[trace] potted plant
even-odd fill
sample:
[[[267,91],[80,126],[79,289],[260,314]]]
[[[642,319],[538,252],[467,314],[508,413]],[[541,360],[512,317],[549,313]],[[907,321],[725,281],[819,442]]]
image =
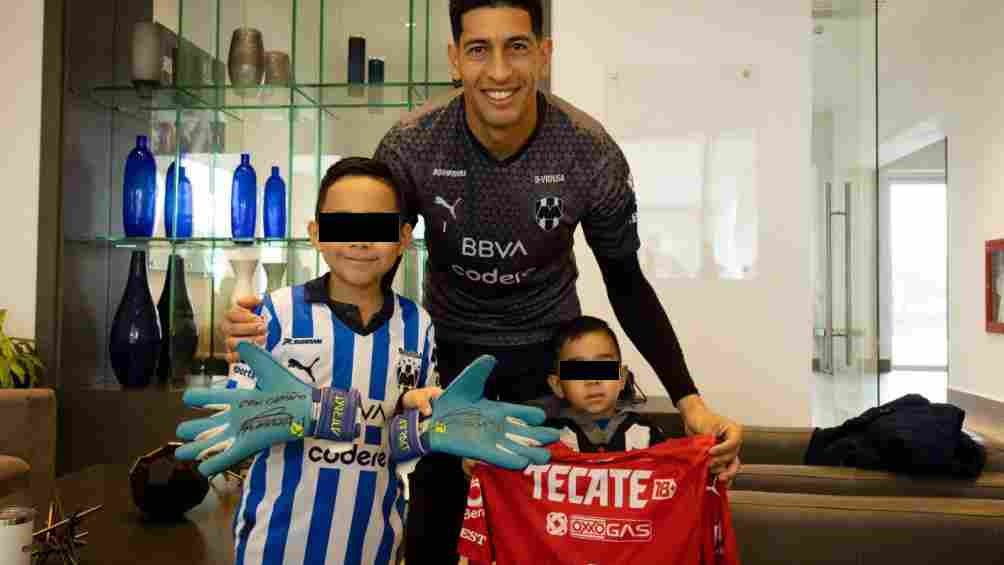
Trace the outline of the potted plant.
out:
[[[34,388],[37,384],[39,372],[43,367],[36,350],[34,340],[7,336],[3,330],[4,325],[7,315],[7,309],[0,309],[0,388]]]

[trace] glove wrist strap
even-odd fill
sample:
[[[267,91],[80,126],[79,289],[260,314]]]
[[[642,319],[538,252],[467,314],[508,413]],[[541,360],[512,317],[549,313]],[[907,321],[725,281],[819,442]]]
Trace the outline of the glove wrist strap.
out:
[[[419,411],[415,408],[393,417],[390,423],[391,460],[398,463],[424,456],[429,451],[424,432],[428,425],[428,420],[421,421]]]
[[[359,436],[360,427],[357,421],[358,412],[361,402],[360,393],[353,388],[347,391],[333,388],[323,388],[313,390],[313,406],[312,429],[307,430],[307,435],[315,438],[341,442],[352,442]]]

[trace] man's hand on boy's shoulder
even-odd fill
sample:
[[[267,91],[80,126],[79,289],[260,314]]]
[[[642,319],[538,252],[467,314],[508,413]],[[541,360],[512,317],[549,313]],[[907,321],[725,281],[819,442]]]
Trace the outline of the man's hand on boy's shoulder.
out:
[[[254,310],[261,304],[261,298],[254,295],[238,297],[237,304],[232,307],[221,322],[221,331],[226,339],[227,361],[232,364],[241,361],[236,351],[238,343],[242,341],[250,341],[258,345],[264,346],[266,342],[267,328],[263,317],[254,314]]]
[[[443,389],[439,387],[425,387],[411,390],[405,393],[402,399],[402,407],[406,410],[413,409],[417,409],[423,416],[427,417],[432,415],[432,400],[440,397],[443,393]]]

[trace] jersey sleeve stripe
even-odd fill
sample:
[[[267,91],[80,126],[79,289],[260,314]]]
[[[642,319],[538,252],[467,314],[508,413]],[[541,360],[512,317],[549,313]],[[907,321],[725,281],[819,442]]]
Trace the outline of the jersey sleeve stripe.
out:
[[[237,543],[235,565],[244,565],[247,543],[251,532],[255,524],[255,518],[258,507],[264,497],[266,484],[267,460],[270,452],[266,450],[258,455],[250,471],[249,488],[242,517],[240,531],[235,533]]]
[[[303,285],[297,285],[292,288],[293,324],[293,338],[308,338],[313,337],[314,331],[312,315],[312,305],[305,300],[305,290]]]
[[[404,297],[399,297],[399,303],[401,307],[404,324],[404,329],[405,349],[409,351],[417,351],[418,345],[418,331],[419,315],[417,305],[412,301]]]
[[[362,551],[364,544],[366,531],[369,526],[376,486],[377,476],[375,472],[369,471],[363,471],[360,475],[356,495],[347,550],[344,561],[344,565],[360,565],[362,561]]]
[[[430,343],[430,335],[432,332],[432,324],[430,323],[426,328],[422,351],[422,356],[418,382],[417,386],[420,388],[427,386],[429,363],[431,350]]]
[[[300,482],[302,472],[304,441],[299,441],[286,443],[283,455],[284,462],[283,469],[283,475],[280,494],[273,506],[273,510],[269,520],[269,524],[263,557],[263,563],[282,563],[284,556],[291,522],[290,518],[296,490]]]
[[[333,388],[348,390],[354,386],[352,380],[355,350],[355,340],[356,334],[336,317],[332,316],[334,338],[333,342],[334,352],[334,363],[331,384]]]
[[[371,370],[368,395],[371,400],[383,401],[386,397],[388,363],[389,365],[390,332],[389,323],[385,323],[373,334],[373,345],[371,361]]]
[[[267,330],[266,350],[271,353],[280,340],[281,336],[281,326],[272,300],[270,295],[266,295],[263,301],[263,305],[268,312],[270,317]]]
[[[304,565],[323,565],[326,559],[327,548],[338,490],[340,471],[336,469],[320,469],[317,481],[317,488],[314,495],[315,504],[311,518],[306,545],[306,553],[304,559]]]

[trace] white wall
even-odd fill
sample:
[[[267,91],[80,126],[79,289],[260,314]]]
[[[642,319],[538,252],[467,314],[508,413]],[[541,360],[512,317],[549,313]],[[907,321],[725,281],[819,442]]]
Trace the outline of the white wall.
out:
[[[4,264],[9,266],[0,281],[0,307],[9,309],[5,330],[10,335],[33,338],[35,334],[40,148],[41,119],[43,2],[10,3],[4,22],[4,29],[0,36],[0,52],[4,53],[1,74],[12,79],[0,92],[0,128],[5,134],[0,141],[0,169],[4,175],[4,212],[0,221],[0,239],[3,243]]]
[[[746,424],[805,425],[810,423],[811,291],[809,272],[811,82],[811,4],[802,0],[772,0],[752,3],[656,2],[637,0],[605,3],[583,0],[562,0],[554,3],[555,62],[552,86],[556,93],[602,121],[608,120],[607,75],[623,65],[693,65],[726,67],[748,65],[756,69],[763,101],[758,137],[756,179],[759,219],[757,276],[750,281],[655,279],[648,273],[677,331],[694,378],[707,402],[716,410]],[[576,249],[581,275],[578,287],[584,311],[614,321],[595,260],[580,235]],[[687,121],[713,120],[721,107],[674,104],[674,75],[667,73],[651,76],[651,91],[665,94],[662,107],[640,109]],[[647,393],[665,395],[653,373],[633,347],[625,347],[625,360],[635,368]]]
[[[1004,23],[1004,6],[992,0],[968,2],[965,10],[932,0],[898,4],[890,3],[889,12],[880,22],[881,97],[882,143],[892,145],[918,125],[935,124],[948,139],[949,323],[949,388],[1004,402],[1004,381],[1001,377],[1000,361],[1004,352],[1004,336],[984,332],[984,241],[1004,237],[1004,111],[1000,102],[1004,94],[1004,75],[999,64],[1004,54],[1004,41],[999,32]]]

